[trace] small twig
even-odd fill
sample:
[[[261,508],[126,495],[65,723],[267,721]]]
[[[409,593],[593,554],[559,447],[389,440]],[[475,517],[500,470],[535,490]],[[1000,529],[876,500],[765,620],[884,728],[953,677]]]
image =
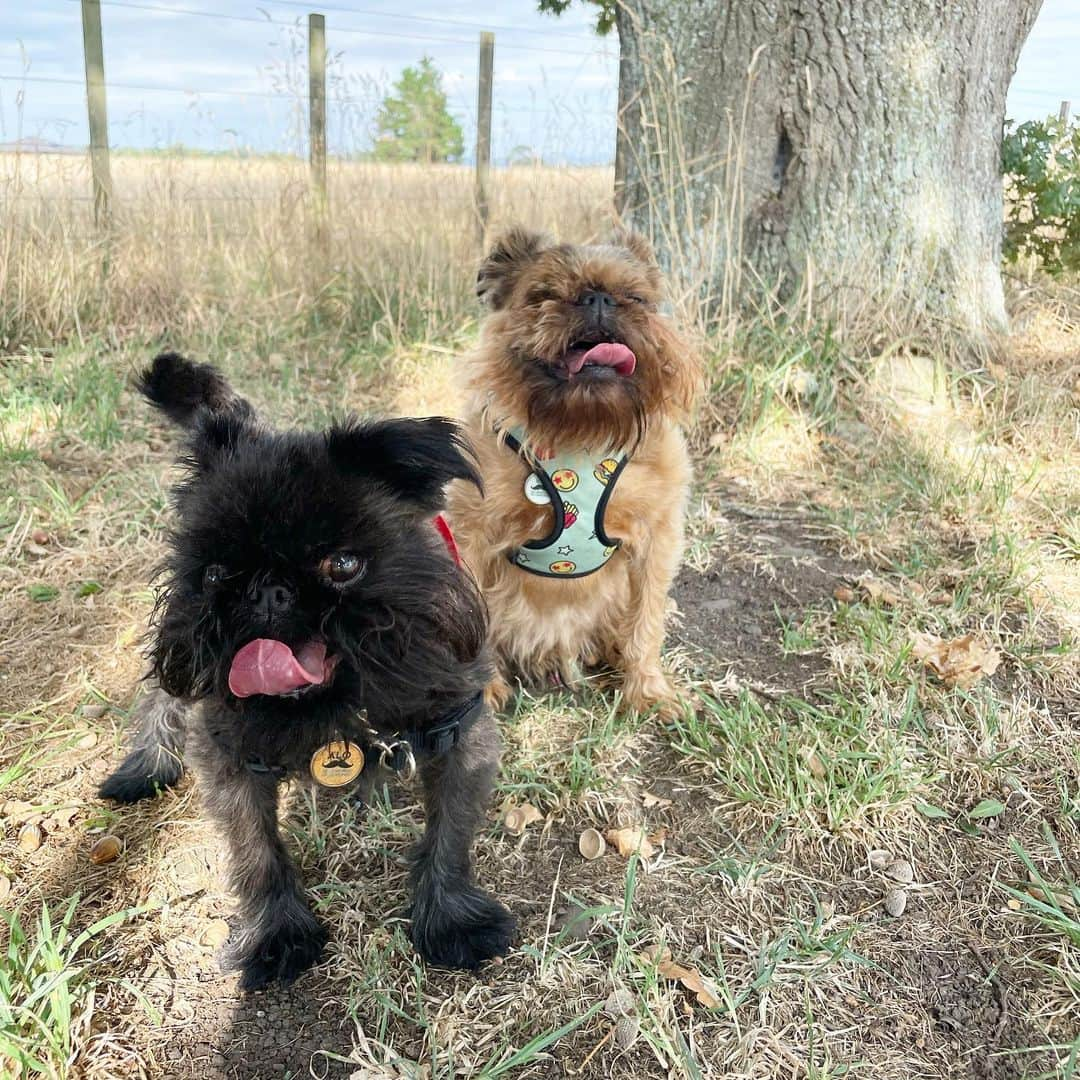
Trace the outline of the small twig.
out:
[[[582,1062],[575,1074],[581,1075],[591,1060],[608,1041],[612,1038],[615,1033],[615,1026],[612,1026],[607,1033],[596,1045]]]
[[[998,978],[996,968],[989,963],[977,947],[969,941],[965,941],[966,945],[981,967],[994,990],[995,996],[998,1002],[1000,1013],[995,1034],[995,1042],[999,1041],[1008,1019],[1008,991]]]

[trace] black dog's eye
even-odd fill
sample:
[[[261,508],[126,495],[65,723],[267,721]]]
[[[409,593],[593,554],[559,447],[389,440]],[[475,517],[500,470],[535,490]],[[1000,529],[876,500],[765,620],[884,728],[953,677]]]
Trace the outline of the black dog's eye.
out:
[[[205,568],[203,575],[203,585],[207,588],[213,588],[218,586],[223,583],[226,577],[226,572],[225,567],[217,564],[211,564]]]
[[[353,552],[342,551],[333,553],[321,560],[319,567],[320,573],[332,584],[338,586],[350,585],[363,576],[366,569],[366,562]]]

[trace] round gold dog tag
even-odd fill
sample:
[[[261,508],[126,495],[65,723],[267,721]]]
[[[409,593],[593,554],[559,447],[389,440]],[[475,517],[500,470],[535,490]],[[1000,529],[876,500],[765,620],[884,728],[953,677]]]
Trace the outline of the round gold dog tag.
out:
[[[310,770],[313,777],[319,784],[332,788],[344,786],[356,779],[363,770],[365,758],[362,749],[350,741],[340,740],[330,742],[313,753],[310,763]]]

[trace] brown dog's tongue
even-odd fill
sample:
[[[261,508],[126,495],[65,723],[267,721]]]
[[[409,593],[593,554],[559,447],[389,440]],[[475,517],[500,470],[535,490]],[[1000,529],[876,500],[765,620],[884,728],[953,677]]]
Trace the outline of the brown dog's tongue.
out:
[[[587,365],[613,367],[619,376],[627,377],[633,374],[636,367],[636,355],[625,345],[613,342],[599,343],[588,350],[577,349],[567,354],[566,367],[569,375],[576,375]]]
[[[272,639],[255,639],[240,649],[234,657],[229,674],[229,689],[235,696],[242,698],[258,694],[269,695],[287,694],[304,686],[323,683],[334,664],[327,665],[326,646],[323,642],[308,642],[301,646],[297,656],[285,643]]]

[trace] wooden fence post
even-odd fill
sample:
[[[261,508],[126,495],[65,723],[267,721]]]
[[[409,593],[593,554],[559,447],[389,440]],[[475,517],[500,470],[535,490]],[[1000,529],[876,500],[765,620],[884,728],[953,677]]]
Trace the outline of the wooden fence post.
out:
[[[329,237],[328,218],[326,115],[326,64],[325,19],[321,14],[311,13],[308,20],[309,100],[309,156],[313,197],[314,231],[316,243],[323,248],[327,247]]]
[[[1059,113],[1059,119],[1063,125],[1068,125],[1071,107],[1071,102],[1067,100],[1063,100],[1061,103]]]
[[[483,248],[490,212],[487,187],[491,156],[491,135],[494,49],[495,35],[489,32],[480,32],[476,158],[476,178],[475,199],[477,215],[479,244]]]
[[[98,228],[107,229],[111,222],[112,183],[110,170],[105,82],[100,4],[99,0],[81,0],[86,83],[95,223]]]

